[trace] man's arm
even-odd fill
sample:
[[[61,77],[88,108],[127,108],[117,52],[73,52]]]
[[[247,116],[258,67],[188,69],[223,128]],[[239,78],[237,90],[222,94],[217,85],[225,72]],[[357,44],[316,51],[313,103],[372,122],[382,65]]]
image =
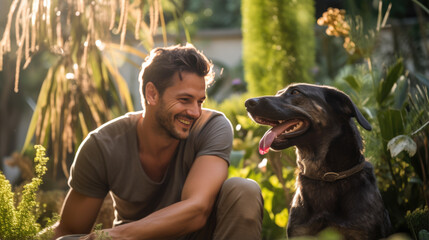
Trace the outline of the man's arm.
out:
[[[61,213],[61,218],[58,224],[54,230],[54,239],[61,236],[69,234],[89,233],[91,230],[96,219],[103,202],[104,198],[97,198],[89,197],[79,193],[75,190],[71,189],[68,193],[65,199]]]
[[[181,201],[153,213],[143,219],[106,230],[113,239],[144,239],[173,238],[187,234],[198,230],[204,226],[210,214],[218,193],[228,174],[228,165],[226,161],[220,157],[205,155],[197,158],[193,164],[183,188]]]

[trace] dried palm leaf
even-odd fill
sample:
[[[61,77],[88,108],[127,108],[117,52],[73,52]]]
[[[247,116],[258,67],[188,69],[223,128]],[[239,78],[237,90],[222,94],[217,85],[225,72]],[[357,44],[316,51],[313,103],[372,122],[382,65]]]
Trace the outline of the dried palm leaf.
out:
[[[67,177],[69,164],[68,157],[77,147],[90,131],[116,116],[125,112],[133,110],[133,104],[126,81],[119,73],[118,66],[109,55],[118,51],[134,55],[143,59],[147,56],[136,48],[126,45],[127,27],[134,27],[133,35],[142,41],[142,44],[149,52],[154,45],[153,37],[160,21],[163,29],[164,41],[166,45],[165,23],[162,11],[161,1],[157,0],[68,0],[64,1],[38,0],[13,0],[11,5],[5,30],[0,41],[0,70],[2,70],[2,63],[3,55],[11,51],[11,27],[15,27],[17,46],[16,51],[17,55],[15,85],[15,91],[18,91],[21,62],[25,62],[24,67],[29,65],[34,54],[39,51],[49,51],[58,57],[55,64],[50,68],[39,93],[37,104],[30,123],[23,149],[24,151],[33,139],[37,143],[48,147],[53,156],[51,176],[55,177],[59,168]],[[119,44],[114,42],[111,33],[119,35]],[[145,14],[149,14],[150,22],[144,22]],[[120,11],[116,12],[117,6],[121,6]]]

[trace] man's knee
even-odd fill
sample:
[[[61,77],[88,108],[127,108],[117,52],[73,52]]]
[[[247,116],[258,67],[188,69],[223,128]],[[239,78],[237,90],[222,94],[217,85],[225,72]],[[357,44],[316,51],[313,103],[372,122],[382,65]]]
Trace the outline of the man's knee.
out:
[[[235,208],[242,209],[241,212],[250,214],[253,210],[257,214],[263,215],[263,201],[260,187],[254,180],[235,177],[226,180],[223,185],[221,190],[221,194],[223,199],[222,205],[228,205]]]
[[[234,194],[258,198],[261,196],[261,191],[259,186],[254,180],[241,178],[239,177],[232,177],[234,178],[230,178],[225,181],[222,187],[222,191],[228,192],[228,194]]]
[[[216,228],[213,239],[261,239],[263,212],[263,201],[260,186],[254,181],[249,179],[237,178],[230,178],[224,182],[218,198]]]

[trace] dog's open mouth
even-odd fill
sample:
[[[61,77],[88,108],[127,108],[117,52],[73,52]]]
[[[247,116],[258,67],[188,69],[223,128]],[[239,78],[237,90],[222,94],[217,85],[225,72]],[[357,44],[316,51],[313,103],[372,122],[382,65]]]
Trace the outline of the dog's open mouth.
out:
[[[279,138],[285,139],[295,137],[300,135],[308,129],[309,125],[308,121],[301,119],[279,120],[272,120],[259,117],[254,117],[255,122],[259,123],[259,124],[272,126],[272,128],[266,132],[260,141],[259,146],[259,152],[261,155],[266,154],[274,141]]]

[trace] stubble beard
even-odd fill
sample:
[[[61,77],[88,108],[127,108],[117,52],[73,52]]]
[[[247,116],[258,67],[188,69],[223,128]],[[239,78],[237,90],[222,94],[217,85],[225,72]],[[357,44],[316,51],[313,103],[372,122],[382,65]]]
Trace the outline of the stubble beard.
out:
[[[189,135],[189,129],[184,128],[180,129],[183,131],[179,132],[180,130],[176,129],[175,124],[176,116],[175,116],[166,109],[163,108],[165,107],[162,107],[156,111],[155,117],[160,126],[164,131],[167,134],[171,137],[178,140],[186,140]],[[161,102],[161,106],[163,106],[162,104]]]

